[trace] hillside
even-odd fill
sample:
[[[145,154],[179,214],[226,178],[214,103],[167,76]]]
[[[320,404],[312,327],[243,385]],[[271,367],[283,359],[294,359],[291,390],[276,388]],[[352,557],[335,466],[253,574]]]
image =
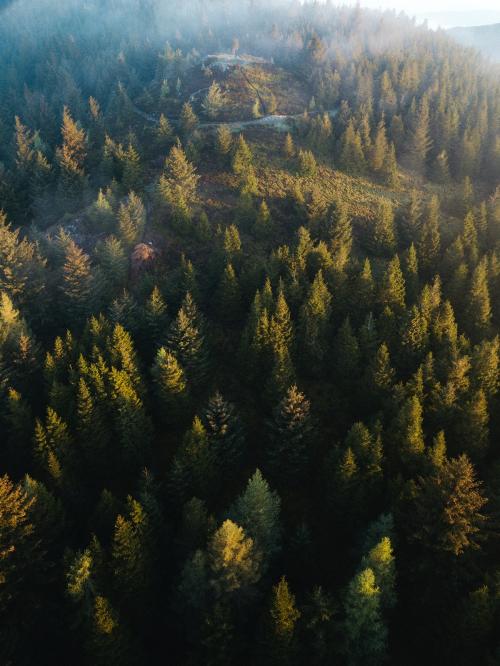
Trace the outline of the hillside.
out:
[[[487,57],[496,62],[500,62],[500,23],[490,25],[467,27],[454,27],[447,32],[455,39],[465,46],[471,46],[477,49]]]
[[[71,0],[16,0],[0,11],[0,661],[4,666],[141,666],[148,664],[240,666],[395,666],[495,664],[500,653],[499,538],[500,494],[500,83],[497,70],[471,50],[400,15],[314,2],[263,1]]]

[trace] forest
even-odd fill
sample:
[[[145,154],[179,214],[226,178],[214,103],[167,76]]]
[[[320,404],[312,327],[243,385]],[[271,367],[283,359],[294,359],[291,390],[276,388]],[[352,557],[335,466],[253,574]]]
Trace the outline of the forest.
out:
[[[64,0],[18,0],[0,3],[0,663],[5,666],[274,665],[343,666],[500,665],[500,66],[402,14],[292,0]]]

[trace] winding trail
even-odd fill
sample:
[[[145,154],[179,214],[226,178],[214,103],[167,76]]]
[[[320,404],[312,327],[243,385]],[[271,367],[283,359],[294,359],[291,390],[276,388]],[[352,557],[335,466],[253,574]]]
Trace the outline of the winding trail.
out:
[[[289,115],[273,114],[254,119],[238,121],[218,122],[200,122],[197,127],[200,129],[214,130],[223,125],[227,127],[231,133],[239,132],[246,128],[257,127],[261,126],[266,127],[271,127],[279,132],[288,132],[292,126],[293,122],[301,118],[304,114]],[[134,112],[142,118],[155,125],[159,125],[159,118],[152,114],[148,114],[137,107],[133,105]],[[317,115],[321,113],[327,113],[330,117],[334,117],[337,113],[337,108],[323,112],[317,111],[309,112],[311,116]],[[174,124],[179,124],[179,117],[168,117],[169,121]]]

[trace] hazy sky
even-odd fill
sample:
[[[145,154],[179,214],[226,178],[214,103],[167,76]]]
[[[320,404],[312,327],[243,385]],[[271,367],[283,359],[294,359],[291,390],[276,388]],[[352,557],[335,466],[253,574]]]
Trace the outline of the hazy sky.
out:
[[[436,28],[438,24],[444,27],[451,27],[451,25],[473,25],[500,22],[500,0],[360,0],[360,5],[371,8],[394,9],[398,11],[405,11],[408,15],[423,19],[429,16],[429,25]],[[344,0],[345,4],[356,4],[356,0]],[[339,0],[339,5],[343,2]]]

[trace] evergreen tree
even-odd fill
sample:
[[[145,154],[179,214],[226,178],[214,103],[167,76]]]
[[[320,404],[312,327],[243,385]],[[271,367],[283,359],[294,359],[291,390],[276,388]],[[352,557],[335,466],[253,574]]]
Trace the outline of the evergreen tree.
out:
[[[219,476],[223,479],[228,480],[237,472],[244,453],[245,439],[242,425],[233,405],[225,401],[218,391],[210,400],[204,414],[204,419],[210,446],[213,451]]]
[[[381,283],[379,297],[379,301],[382,306],[391,308],[397,311],[403,311],[405,306],[405,283],[398,255],[396,255],[388,264]]]
[[[90,259],[74,241],[70,240],[66,248],[64,264],[62,268],[62,281],[60,288],[65,306],[71,315],[73,322],[81,324],[89,313],[92,305],[92,282],[93,282]]]
[[[152,374],[156,385],[161,413],[162,418],[168,422],[177,420],[187,395],[187,388],[183,370],[175,356],[162,346],[158,351],[152,369]]]
[[[244,593],[260,579],[260,566],[259,555],[255,550],[253,540],[247,536],[242,528],[230,520],[226,520],[214,534],[208,546],[208,556],[210,568],[211,583],[217,596],[223,597],[236,592]]]
[[[219,85],[214,81],[213,81],[203,102],[202,107],[209,119],[213,120],[220,116],[220,115],[223,110],[226,103],[225,96]]]
[[[299,324],[304,363],[315,372],[319,371],[327,354],[327,338],[331,313],[331,305],[332,297],[324,281],[321,269],[317,274],[310,288],[308,296],[301,310]]]
[[[125,246],[129,248],[139,242],[144,232],[146,221],[146,212],[143,204],[141,200],[134,192],[130,192],[126,201],[121,204],[118,213],[118,225],[120,237]]]
[[[341,168],[350,173],[355,174],[359,174],[363,172],[365,168],[365,158],[359,133],[355,129],[351,120],[341,138],[340,161]]]
[[[300,611],[296,608],[295,596],[291,593],[287,582],[284,576],[280,580],[277,585],[273,586],[273,592],[270,611],[270,662],[278,664],[292,664],[296,655],[296,647],[295,643],[296,633],[296,625],[301,616]]]
[[[372,245],[375,252],[383,256],[392,254],[394,252],[396,245],[394,221],[394,216],[391,203],[384,199],[380,204],[373,228]]]
[[[267,453],[268,465],[273,477],[283,483],[303,478],[307,471],[312,435],[312,425],[310,413],[310,403],[296,386],[291,386],[282,400],[274,411],[273,418],[269,425],[269,447]]]
[[[280,499],[276,492],[272,491],[258,468],[253,476],[249,479],[245,491],[236,501],[230,513],[235,522],[243,527],[245,531],[253,540],[256,548],[261,554],[263,571],[267,568],[267,564],[280,549],[281,536],[280,517]]]
[[[63,115],[63,121],[61,131],[63,141],[62,145],[57,151],[57,156],[63,185],[68,193],[73,194],[77,192],[77,188],[81,187],[84,182],[85,175],[84,166],[86,155],[86,147],[87,137],[85,132],[73,119],[68,108],[64,106]]]
[[[420,265],[429,273],[434,267],[439,255],[441,243],[439,225],[439,200],[437,196],[433,195],[429,202],[424,220],[421,227],[419,237],[417,242],[418,256]]]
[[[185,220],[190,218],[192,207],[197,198],[197,186],[199,178],[196,173],[195,167],[188,161],[182,148],[179,144],[172,147],[165,163],[165,171],[160,177],[158,188],[161,200],[165,202],[169,207],[176,219]]]
[[[195,389],[199,389],[205,382],[207,375],[209,362],[203,330],[203,321],[189,292],[185,298],[174,321],[172,322],[168,336],[168,345],[182,366],[189,382]]]
[[[364,664],[380,664],[384,661],[386,652],[387,630],[382,620],[380,607],[381,603],[381,596],[380,589],[377,585],[375,575],[371,568],[366,568],[356,575],[349,584],[344,602],[345,618],[344,626],[345,648],[347,663],[356,666]]]

